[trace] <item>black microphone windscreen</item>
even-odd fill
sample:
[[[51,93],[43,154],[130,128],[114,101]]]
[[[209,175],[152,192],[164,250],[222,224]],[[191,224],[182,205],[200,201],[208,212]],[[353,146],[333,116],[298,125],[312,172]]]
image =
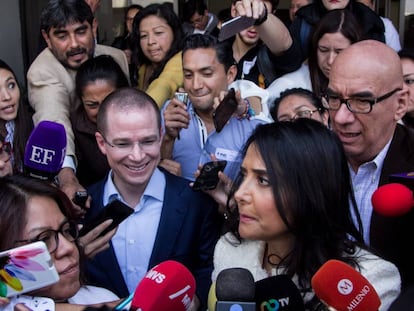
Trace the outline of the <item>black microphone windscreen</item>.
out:
[[[216,285],[216,296],[218,301],[231,301],[250,302],[254,302],[255,292],[255,286],[254,279],[252,275],[249,270],[242,268],[230,268],[221,271],[217,276]]]
[[[300,311],[305,310],[304,302],[299,290],[290,278],[286,275],[277,275],[256,282],[255,299],[258,310],[283,310]]]

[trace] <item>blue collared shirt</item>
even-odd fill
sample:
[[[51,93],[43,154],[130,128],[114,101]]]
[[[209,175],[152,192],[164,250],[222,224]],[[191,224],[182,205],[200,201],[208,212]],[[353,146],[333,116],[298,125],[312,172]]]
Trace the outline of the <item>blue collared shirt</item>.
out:
[[[182,176],[190,181],[195,179],[194,174],[199,165],[211,161],[211,154],[214,154],[218,160],[226,160],[227,164],[224,173],[234,180],[239,171],[242,159],[241,158],[240,152],[247,139],[258,124],[265,123],[265,121],[260,119],[255,119],[249,120],[247,119],[239,120],[233,116],[224,127],[221,132],[217,133],[214,129],[209,135],[205,126],[194,110],[191,101],[188,105],[188,111],[190,115],[190,120],[188,128],[184,128],[180,130],[180,139],[175,139],[172,156],[172,159],[180,163]],[[169,102],[163,106],[163,112],[168,105]],[[164,132],[165,130],[164,119],[162,121]]]
[[[359,166],[357,173],[356,174],[349,164],[348,166],[352,180],[355,197],[359,212],[361,217],[363,228],[363,234],[364,240],[367,245],[370,245],[370,230],[371,218],[373,209],[371,199],[373,193],[378,187],[380,177],[384,160],[389,148],[391,141],[391,139],[376,157],[376,158]],[[355,222],[355,215],[353,215],[354,219]]]
[[[154,244],[157,232],[164,200],[164,190],[166,186],[166,182],[165,175],[157,168],[156,168],[138,204],[134,207],[134,213],[132,214],[118,226],[117,232],[112,239],[113,247],[124,279],[130,293],[134,293],[135,289],[150,267],[148,267]],[[104,195],[103,202],[105,206],[111,200],[118,199],[125,203],[113,182],[112,177],[112,172],[111,170],[104,188]]]

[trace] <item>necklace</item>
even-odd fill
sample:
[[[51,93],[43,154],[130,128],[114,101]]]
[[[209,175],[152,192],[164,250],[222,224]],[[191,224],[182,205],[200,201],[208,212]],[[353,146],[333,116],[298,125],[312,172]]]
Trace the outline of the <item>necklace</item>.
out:
[[[267,255],[267,261],[270,265],[274,266],[278,266],[280,263],[282,259],[280,256],[274,253],[271,253]]]
[[[272,266],[278,266],[282,260],[282,257],[281,257],[275,253],[269,253],[268,246],[268,245],[266,242],[265,251],[267,262],[269,264]]]

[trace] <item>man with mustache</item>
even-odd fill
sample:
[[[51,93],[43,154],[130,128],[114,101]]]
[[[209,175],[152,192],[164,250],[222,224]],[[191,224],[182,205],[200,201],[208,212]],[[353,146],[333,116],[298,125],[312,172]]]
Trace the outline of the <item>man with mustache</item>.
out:
[[[35,125],[44,119],[60,123],[65,126],[67,138],[66,155],[63,167],[57,176],[60,188],[72,199],[76,191],[81,191],[85,188],[80,185],[75,175],[76,164],[74,138],[68,114],[80,104],[80,99],[76,96],[74,83],[76,72],[80,65],[90,58],[104,54],[111,55],[119,64],[129,78],[127,59],[122,51],[111,47],[96,44],[94,35],[97,25],[94,21],[94,16],[89,5],[84,0],[50,0],[41,13],[41,29],[42,35],[48,46],[37,57],[30,66],[27,76],[29,102],[35,111],[33,119]],[[80,217],[84,212],[78,207],[76,211]]]

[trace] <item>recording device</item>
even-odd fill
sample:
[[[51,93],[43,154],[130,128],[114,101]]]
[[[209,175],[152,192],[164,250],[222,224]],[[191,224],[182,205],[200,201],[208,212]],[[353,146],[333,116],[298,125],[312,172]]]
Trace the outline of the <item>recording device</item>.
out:
[[[255,295],[255,301],[258,309],[263,310],[276,310],[283,311],[281,310],[292,311],[305,311],[305,307],[303,299],[298,289],[291,279],[291,278],[286,275],[277,275],[256,282]]]
[[[235,92],[234,88],[231,88],[223,99],[213,113],[213,121],[215,126],[216,132],[220,132],[229,120],[233,114],[236,110],[238,104],[235,96]]]
[[[194,183],[192,188],[196,191],[203,190],[212,190],[216,188],[218,183],[219,183],[219,179],[218,175],[219,171],[223,171],[227,163],[224,159],[219,161],[213,161],[205,163],[202,168],[200,174],[196,179]]]
[[[132,208],[122,202],[118,200],[114,200],[109,203],[101,210],[94,216],[93,215],[89,221],[88,219],[79,232],[79,236],[83,236],[100,224],[108,219],[112,219],[113,221],[105,230],[104,229],[100,235],[101,237],[116,227],[124,220],[135,211]]]
[[[86,209],[85,205],[88,197],[88,195],[87,191],[77,191],[75,194],[75,196],[72,201],[77,205],[81,207],[82,209]]]
[[[330,260],[320,267],[311,280],[311,284],[316,296],[329,306],[334,308],[338,311],[346,311],[350,310],[357,311],[377,311],[381,304],[380,298],[371,283],[362,275],[350,266],[339,260]]]
[[[255,294],[255,286],[254,279],[249,270],[242,268],[230,268],[221,271],[217,276],[216,285],[216,294],[217,300],[215,310],[218,311],[230,311],[234,310],[245,311],[256,311]]]
[[[371,200],[374,210],[379,214],[386,217],[396,217],[401,216],[409,212],[414,205],[413,193],[410,189],[403,185],[398,183],[391,183],[378,187],[374,192],[371,198]]]
[[[184,92],[175,92],[175,98],[182,102],[187,106],[188,104],[188,93]],[[177,137],[178,141],[180,138],[180,134],[178,131]]]
[[[162,310],[177,311],[187,311],[195,294],[196,284],[194,277],[188,269],[182,264],[173,260],[168,260],[159,264],[148,271],[135,290],[132,300],[130,311],[158,311]]]
[[[0,253],[0,297],[11,297],[22,294],[51,285],[59,281],[59,276],[56,270],[46,245],[42,240],[32,243],[11,249]]]
[[[66,132],[64,127],[62,124],[50,121],[41,121],[32,131],[28,139],[25,149],[23,168],[25,174],[31,177],[43,180],[53,181],[55,177],[59,172],[62,167],[65,155],[66,155]]]
[[[230,19],[230,20],[223,23],[221,29],[219,33],[218,39],[219,41],[223,41],[250,27],[250,26],[254,25],[255,21],[255,19],[249,17],[243,16],[237,16],[237,17]]]
[[[392,183],[399,183],[404,185],[411,189],[413,192],[414,190],[414,172],[405,172],[407,173],[391,174],[389,177],[389,182]]]
[[[188,93],[184,92],[175,92],[175,98],[182,102],[186,105],[188,104]]]

